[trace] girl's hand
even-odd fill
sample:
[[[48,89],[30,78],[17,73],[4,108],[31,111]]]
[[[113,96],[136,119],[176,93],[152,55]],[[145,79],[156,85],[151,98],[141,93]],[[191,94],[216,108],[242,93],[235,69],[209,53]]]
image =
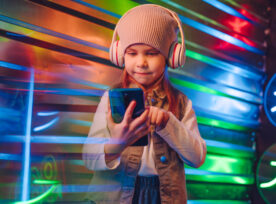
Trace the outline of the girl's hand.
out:
[[[136,105],[136,101],[132,101],[127,108],[123,119],[121,123],[116,123],[114,122],[111,114],[110,105],[108,106],[107,123],[108,128],[110,132],[111,138],[111,139],[110,143],[105,145],[105,153],[114,154],[119,154],[128,146],[132,144],[143,136],[148,134],[150,130],[150,123],[148,115],[149,114],[149,110],[147,109],[138,117],[134,119],[132,117],[133,112]]]
[[[151,106],[149,107],[150,111],[149,112],[150,124],[155,125],[157,131],[163,129],[166,125],[169,119],[169,113],[163,109],[157,107]]]

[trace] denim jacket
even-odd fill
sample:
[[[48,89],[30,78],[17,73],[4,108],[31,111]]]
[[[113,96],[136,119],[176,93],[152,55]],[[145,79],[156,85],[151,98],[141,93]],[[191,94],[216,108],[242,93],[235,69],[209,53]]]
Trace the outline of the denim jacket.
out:
[[[206,146],[205,142],[201,137],[198,130],[196,119],[190,100],[180,91],[175,91],[179,101],[179,114],[175,116],[170,112],[170,117],[166,127],[158,131],[151,131],[151,136],[153,140],[153,144],[155,155],[154,161],[160,182],[160,194],[162,204],[182,204],[187,203],[187,197],[185,176],[184,163],[196,167],[200,166],[204,161],[206,154]],[[106,121],[106,117],[108,101],[106,92],[99,105],[94,117],[94,121],[89,134],[89,138],[95,137],[100,144],[92,144],[86,143],[83,148],[83,159],[87,167],[94,171],[93,177],[88,191],[87,198],[99,204],[117,203],[128,204],[132,203],[134,191],[135,181],[141,164],[141,160],[143,152],[143,147],[130,146],[125,149],[118,160],[114,161],[114,165],[109,166],[105,163],[104,152],[104,144],[110,137],[107,127]],[[146,101],[148,105],[159,107],[168,111],[168,102],[164,91],[160,89],[155,89],[147,96]],[[172,137],[181,138],[173,140]]]

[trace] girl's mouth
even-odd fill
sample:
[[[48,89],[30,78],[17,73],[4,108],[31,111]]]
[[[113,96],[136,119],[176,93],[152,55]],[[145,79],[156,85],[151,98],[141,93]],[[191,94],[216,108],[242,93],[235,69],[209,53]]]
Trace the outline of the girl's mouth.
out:
[[[136,74],[141,75],[147,75],[151,73],[148,73],[136,72]]]

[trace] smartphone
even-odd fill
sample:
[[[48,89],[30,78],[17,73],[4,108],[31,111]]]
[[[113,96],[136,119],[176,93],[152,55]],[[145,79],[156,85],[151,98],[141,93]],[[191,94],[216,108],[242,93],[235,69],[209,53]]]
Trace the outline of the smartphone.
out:
[[[136,118],[142,114],[145,110],[145,106],[143,90],[139,88],[117,88],[113,89],[109,89],[109,96],[111,111],[112,117],[115,123],[120,123],[123,119],[125,112],[131,101],[135,100],[136,104],[135,108],[133,112],[132,118]],[[145,135],[130,146],[144,146],[148,144],[148,139],[147,135]]]

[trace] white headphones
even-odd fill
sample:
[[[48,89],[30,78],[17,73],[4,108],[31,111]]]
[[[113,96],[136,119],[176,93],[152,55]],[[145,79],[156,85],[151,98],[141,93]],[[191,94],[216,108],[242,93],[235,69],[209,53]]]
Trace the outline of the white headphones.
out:
[[[185,63],[186,56],[185,53],[184,34],[182,28],[181,23],[179,19],[175,14],[175,13],[168,9],[164,7],[157,5],[151,4],[151,5],[162,8],[170,13],[172,17],[176,20],[180,32],[181,38],[181,44],[176,41],[173,42],[170,47],[168,56],[167,61],[168,66],[174,69],[178,67],[183,67]],[[117,32],[117,26],[120,22],[132,9],[130,9],[118,22],[115,28],[111,44],[109,51],[110,61],[116,65],[116,66],[123,67],[124,65],[124,54],[122,50],[121,45],[119,40],[117,40],[118,35]]]

